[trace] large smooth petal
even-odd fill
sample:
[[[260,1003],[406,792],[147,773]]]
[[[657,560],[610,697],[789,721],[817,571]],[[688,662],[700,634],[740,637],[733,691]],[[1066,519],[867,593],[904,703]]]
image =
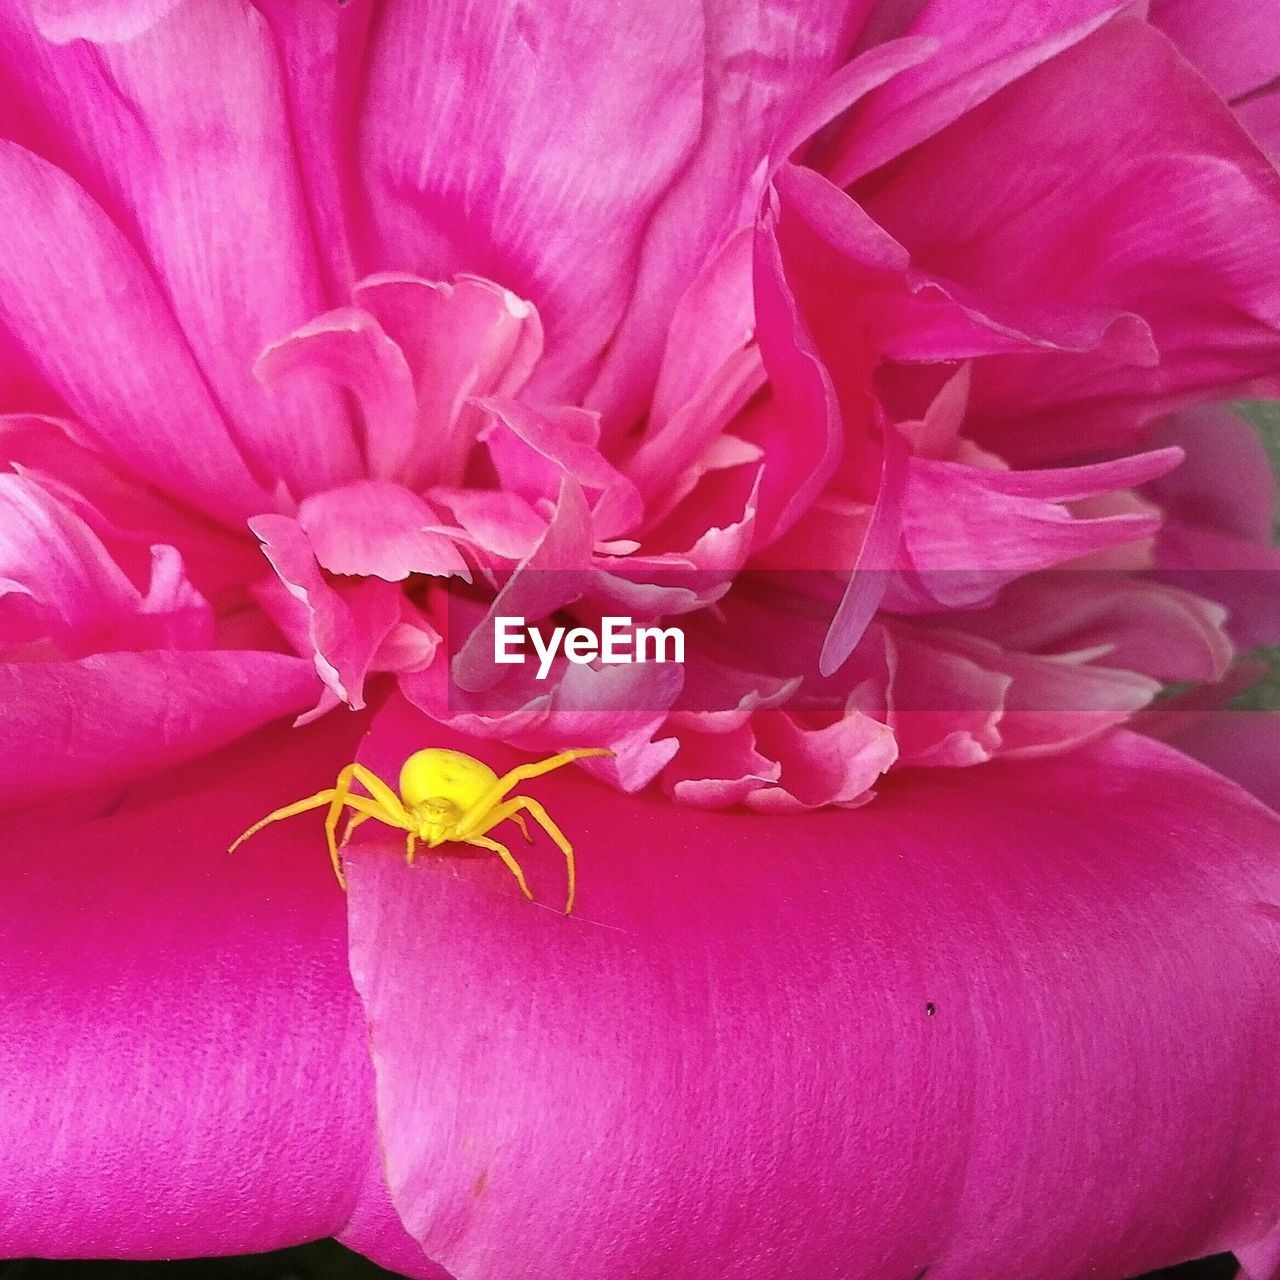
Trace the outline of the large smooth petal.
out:
[[[358,127],[368,31],[376,6],[363,4],[334,5],[325,0],[257,0],[255,7],[265,15],[274,36],[288,105],[292,140],[297,153],[300,182],[307,195],[320,270],[332,303],[346,301],[355,278],[351,226],[353,211],[347,184],[354,167],[355,139]]]
[[[269,829],[228,859],[227,842],[264,811],[330,780],[351,751],[357,725],[345,733],[272,731],[149,786],[148,795],[107,818],[50,830],[12,818],[0,833],[0,943],[6,991],[0,1035],[0,1256],[166,1257],[255,1252],[348,1230],[370,1252],[417,1276],[436,1276],[384,1207],[364,1020],[347,972],[343,898],[328,868],[318,822]]]
[[[1280,713],[1272,711],[1216,710],[1191,717],[1191,722],[1172,737],[1171,741],[1181,750],[1235,781],[1274,809],[1280,812]]]
[[[623,797],[567,770],[528,784],[578,846],[580,907],[573,918],[525,901],[495,857],[422,856],[408,868],[396,841],[369,840],[348,857],[352,971],[368,1012],[391,1194],[410,1232],[460,1280],[517,1273],[529,1279],[725,1275],[767,1278],[1040,1280],[1064,1275],[1064,1260],[1116,1278],[1257,1239],[1272,1227],[1280,1178],[1280,1110],[1270,1066],[1280,1045],[1280,1003],[1273,978],[1280,953],[1280,823],[1241,791],[1166,748],[1123,734],[1065,759],[898,778],[862,810],[792,818],[682,811],[655,797]],[[414,713],[390,707],[361,750],[367,763],[387,774],[420,742]],[[564,867],[542,841],[520,852],[543,904],[561,901]]]
[[[1280,73],[1280,32],[1273,12],[1252,0],[1221,0],[1210,9],[1194,0],[1152,0],[1149,19],[1169,36],[1227,100],[1236,99],[1271,83]]]
[[[365,270],[399,269],[442,280],[464,271],[485,276],[533,301],[547,325],[548,348],[537,378],[548,398],[581,392],[629,300],[637,255],[656,203],[685,165],[701,128],[704,35],[700,9],[689,5],[657,6],[634,0],[604,6],[580,1],[549,8],[513,5],[506,0],[428,6],[397,0],[384,6],[372,31],[359,151],[369,210]]]
[[[99,786],[124,783],[209,752],[289,712],[302,710],[318,691],[311,663],[288,655],[263,652],[154,650],[94,654],[75,661],[0,664],[0,707],[4,707],[4,727],[0,739],[0,809],[16,808]]]

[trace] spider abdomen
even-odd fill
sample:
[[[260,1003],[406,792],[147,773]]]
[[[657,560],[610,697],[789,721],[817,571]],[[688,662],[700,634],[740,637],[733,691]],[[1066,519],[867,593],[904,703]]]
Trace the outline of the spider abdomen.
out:
[[[441,748],[427,748],[414,753],[404,762],[399,779],[399,790],[405,806],[413,812],[422,807],[436,809],[446,806],[454,806],[456,812],[463,812],[470,808],[498,782],[498,775],[484,763],[460,752]]]

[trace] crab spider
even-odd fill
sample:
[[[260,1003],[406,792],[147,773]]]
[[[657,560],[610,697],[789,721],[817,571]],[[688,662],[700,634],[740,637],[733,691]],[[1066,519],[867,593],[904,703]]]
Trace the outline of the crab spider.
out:
[[[565,914],[571,913],[577,884],[573,847],[540,803],[526,796],[506,797],[513,786],[586,757],[613,755],[608,749],[570,749],[540,761],[517,766],[500,777],[488,765],[462,752],[430,747],[413,753],[404,763],[399,778],[399,794],[367,768],[354,762],[341,770],[333,787],[273,811],[238,837],[229,848],[228,853],[269,824],[326,805],[325,831],[333,869],[340,885],[346,889],[340,856],[355,829],[371,818],[406,832],[406,862],[413,863],[418,842],[432,849],[446,842],[464,843],[496,853],[513,876],[526,898],[533,899],[520,865],[505,845],[487,835],[494,827],[509,819],[515,822],[528,842],[532,840],[523,815],[527,813],[550,837],[565,856],[568,886]],[[335,837],[343,808],[351,810],[341,842]],[[350,790],[356,781],[369,793],[365,796]]]

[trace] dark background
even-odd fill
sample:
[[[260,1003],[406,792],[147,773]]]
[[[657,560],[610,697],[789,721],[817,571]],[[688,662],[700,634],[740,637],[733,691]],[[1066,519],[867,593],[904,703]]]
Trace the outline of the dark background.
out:
[[[166,1262],[63,1262],[28,1260],[0,1262],[0,1280],[384,1280],[397,1274],[381,1269],[330,1240],[274,1253],[227,1259]],[[1142,1280],[1231,1280],[1237,1270],[1231,1255],[1221,1255],[1152,1274]],[[713,1280],[709,1277],[693,1277],[689,1280]]]

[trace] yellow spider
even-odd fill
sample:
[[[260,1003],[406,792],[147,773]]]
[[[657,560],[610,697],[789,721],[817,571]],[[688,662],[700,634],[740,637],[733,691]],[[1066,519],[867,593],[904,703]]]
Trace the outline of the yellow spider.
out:
[[[430,748],[415,752],[404,762],[399,779],[399,796],[374,773],[357,762],[340,770],[335,786],[278,809],[246,830],[229,848],[228,853],[269,824],[328,804],[325,828],[332,865],[340,886],[347,888],[338,851],[346,846],[355,828],[371,818],[406,831],[406,859],[412,865],[419,841],[433,849],[446,842],[460,842],[497,852],[527,898],[533,899],[520,866],[507,847],[486,834],[504,820],[513,819],[528,842],[532,839],[521,813],[526,811],[552,839],[566,858],[568,886],[565,914],[572,912],[577,881],[572,846],[541,804],[526,796],[505,797],[514,785],[587,757],[613,755],[606,749],[571,749],[537,762],[520,765],[499,777],[490,767],[468,755],[448,749]],[[340,845],[336,839],[337,825],[344,807],[352,810]],[[353,780],[362,784],[369,794],[365,796],[351,791]]]

